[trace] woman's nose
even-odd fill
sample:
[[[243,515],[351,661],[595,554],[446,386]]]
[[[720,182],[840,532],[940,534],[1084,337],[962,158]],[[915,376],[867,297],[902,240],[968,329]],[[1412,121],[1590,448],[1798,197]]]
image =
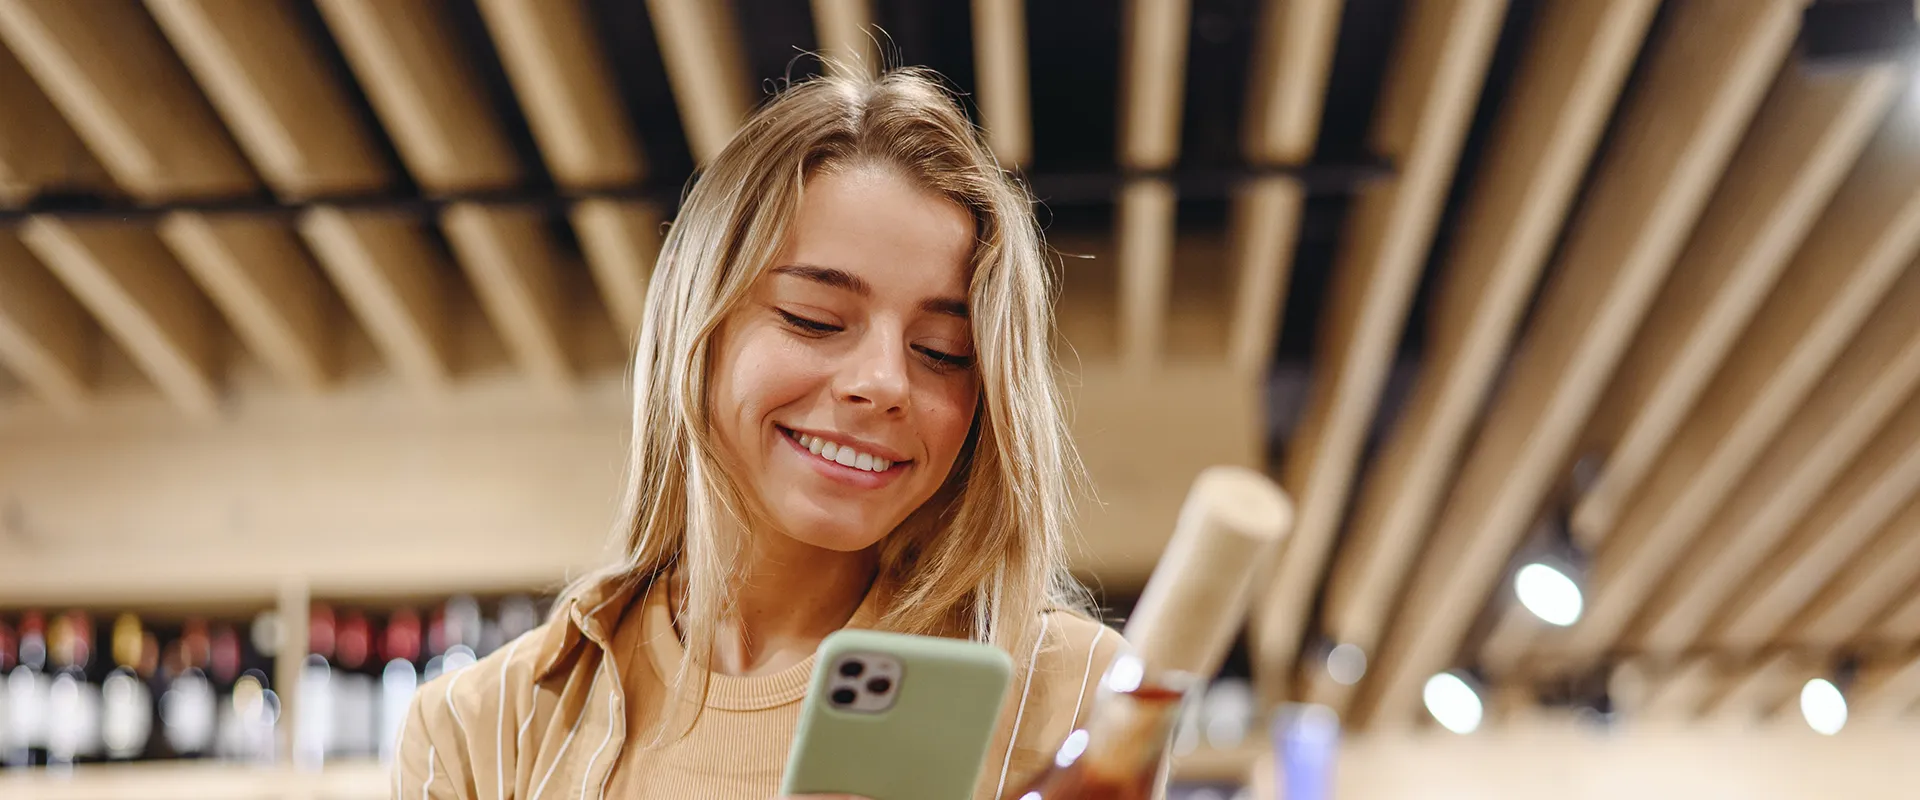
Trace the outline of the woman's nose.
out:
[[[902,337],[890,334],[872,333],[850,355],[850,361],[842,371],[837,390],[838,399],[846,403],[869,406],[886,413],[902,413],[908,406],[909,390],[907,369],[909,354]]]

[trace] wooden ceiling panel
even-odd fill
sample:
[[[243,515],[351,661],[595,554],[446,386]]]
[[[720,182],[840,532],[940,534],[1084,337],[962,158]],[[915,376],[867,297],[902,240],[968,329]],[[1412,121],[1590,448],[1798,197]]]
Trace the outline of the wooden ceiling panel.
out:
[[[6,98],[6,114],[0,114],[0,206],[19,206],[46,192],[104,190],[112,185],[105,171],[9,49],[0,46],[0,98]]]
[[[1572,525],[1584,541],[1598,541],[1619,522],[1623,510],[1713,376],[1868,142],[1902,85],[1896,67],[1886,66],[1843,74],[1811,73],[1793,66],[1782,70],[1673,272],[1599,407],[1589,436],[1605,449],[1605,468],[1574,509]]]
[[[1779,639],[1788,646],[1834,651],[1844,648],[1869,630],[1883,612],[1900,602],[1913,587],[1920,584],[1920,500],[1913,500],[1887,524],[1873,543],[1858,552],[1849,564],[1794,616]]]
[[[1577,537],[1595,551],[1587,613],[1557,647],[1580,659],[1596,654],[1614,643],[1654,587],[1684,554],[1702,528],[1813,389],[1920,250],[1920,152],[1883,136],[1855,171],[1784,274],[1741,337],[1744,344],[1718,372],[1625,513],[1619,526],[1603,538]],[[1889,321],[1887,339],[1897,347],[1920,325],[1920,314]]]
[[[1694,719],[1713,696],[1720,685],[1725,672],[1712,658],[1697,656],[1680,663],[1676,668],[1654,677],[1636,718],[1653,721],[1686,721]]]
[[[1680,5],[1650,58],[1561,250],[1560,260],[1505,379],[1489,405],[1486,425],[1469,454],[1377,659],[1353,714],[1361,722],[1413,708],[1426,677],[1451,665],[1467,631],[1549,490],[1558,484],[1592,408],[1699,214],[1793,38],[1800,7],[1789,0],[1761,3],[1718,0]]]
[[[304,246],[286,221],[273,218],[176,212],[162,220],[158,234],[227,318],[243,342],[284,382],[312,393],[325,388],[334,372],[334,332],[330,325],[330,296]]]
[[[1231,209],[1230,252],[1235,278],[1226,354],[1234,370],[1253,379],[1262,378],[1270,366],[1286,303],[1289,277],[1306,195],[1300,181],[1284,176],[1266,176],[1248,182],[1236,191]]]
[[[1025,167],[1032,158],[1032,117],[1025,0],[973,0],[972,8],[978,104],[987,141],[1002,167],[1011,169]]]
[[[214,316],[206,301],[150,227],[111,221],[78,222],[36,215],[20,231],[23,242],[124,347],[163,394],[188,415],[205,420],[218,411],[217,371],[220,354]]]
[[[0,0],[0,41],[4,41],[120,186],[144,201],[251,194],[257,187],[253,174],[190,75],[143,10],[134,0],[71,2],[60,0]]]
[[[1908,589],[1903,601],[1895,607],[1888,609],[1870,634],[1862,638],[1871,642],[1894,643],[1908,643],[1920,641],[1920,584]]]
[[[465,192],[511,187],[524,179],[524,172],[509,142],[501,121],[494,116],[481,80],[461,50],[444,4],[374,0],[316,0],[319,11],[411,174],[424,190],[435,193]]]
[[[1176,200],[1174,187],[1167,180],[1141,179],[1128,182],[1120,191],[1115,230],[1119,280],[1118,338],[1122,362],[1137,375],[1146,376],[1161,360],[1165,346],[1176,232]]]
[[[1703,710],[1713,721],[1738,727],[1750,726],[1770,717],[1784,705],[1796,697],[1803,684],[1819,674],[1819,670],[1799,657],[1788,653],[1780,653],[1754,662],[1743,669],[1733,671],[1719,693]]]
[[[1506,8],[1501,0],[1416,3],[1403,21],[1372,137],[1382,154],[1401,164],[1398,175],[1363,188],[1348,218],[1316,346],[1315,374],[1302,421],[1282,467],[1282,483],[1300,507],[1295,529],[1281,549],[1276,572],[1255,607],[1256,662],[1264,670],[1263,695],[1274,701],[1285,695],[1313,599],[1331,551],[1369,427],[1401,337],[1408,308],[1419,281]]]
[[[1179,153],[1189,26],[1191,19],[1190,0],[1127,0],[1123,16],[1120,84],[1122,88],[1118,150],[1123,169],[1161,169],[1172,165]]]
[[[1715,612],[1802,519],[1848,465],[1899,414],[1920,413],[1914,393],[1920,386],[1920,329],[1894,305],[1884,303],[1839,360],[1697,538],[1695,544],[1671,567],[1671,576],[1645,604],[1628,638],[1633,649],[1673,655],[1691,647]]]
[[[631,346],[643,320],[649,278],[657,260],[662,241],[663,214],[656,206],[645,202],[593,199],[576,204],[570,216],[588,266],[624,342]]]
[[[451,381],[451,314],[443,277],[447,272],[445,257],[418,219],[406,216],[347,211],[325,206],[309,210],[298,221],[298,229],[325,271],[393,369],[405,380],[429,395],[441,392]]]
[[[1873,662],[1862,670],[1848,689],[1849,716],[1868,721],[1891,721],[1910,713],[1920,699],[1920,652],[1909,651],[1904,655]]]
[[[871,0],[812,0],[811,4],[817,37],[821,45],[821,53],[829,59],[830,70],[844,70],[855,75],[871,75],[877,72],[879,61],[877,32],[873,28],[873,9]]]
[[[291,199],[318,195],[373,193],[392,183],[392,174],[373,131],[369,130],[320,49],[303,30],[289,0],[146,0],[146,6],[242,147],[276,192]]]
[[[92,376],[92,329],[86,313],[11,231],[0,231],[0,363],[27,384],[38,397],[68,416],[80,416],[90,403]]]
[[[561,281],[562,265],[543,213],[533,209],[492,207],[463,203],[450,206],[442,217],[443,227],[458,262],[462,265],[485,310],[521,368],[546,392],[562,397],[571,390],[574,368],[566,348],[568,315]]]
[[[644,165],[637,138],[623,111],[611,68],[592,27],[582,0],[480,0],[478,5],[547,166],[557,182],[566,187],[622,186],[636,183],[643,177]]]
[[[1404,580],[1447,487],[1470,430],[1506,356],[1513,332],[1526,306],[1657,7],[1653,1],[1604,4],[1560,4],[1544,8],[1487,150],[1495,155],[1473,185],[1452,244],[1443,261],[1424,364],[1410,400],[1363,481],[1342,548],[1332,566],[1323,603],[1326,635],[1371,652],[1377,648],[1397,589]],[[1343,708],[1344,696],[1309,698]]]
[[[712,160],[726,144],[751,107],[749,78],[730,4],[693,0],[646,0],[666,69],[694,159],[703,164]]]
[[[1265,0],[1261,7],[1260,27],[1249,80],[1242,148],[1253,164],[1298,164],[1309,160],[1318,132],[1344,0]]]

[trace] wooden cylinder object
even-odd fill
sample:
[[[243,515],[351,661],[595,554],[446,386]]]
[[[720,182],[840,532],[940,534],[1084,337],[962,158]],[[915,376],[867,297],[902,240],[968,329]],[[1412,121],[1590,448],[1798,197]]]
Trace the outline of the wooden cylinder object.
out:
[[[1199,474],[1180,512],[1172,538],[1151,576],[1126,627],[1125,636],[1145,665],[1152,670],[1177,670],[1209,677],[1224,657],[1244,619],[1255,570],[1292,525],[1292,504],[1284,492],[1267,476],[1244,467],[1215,466]]]

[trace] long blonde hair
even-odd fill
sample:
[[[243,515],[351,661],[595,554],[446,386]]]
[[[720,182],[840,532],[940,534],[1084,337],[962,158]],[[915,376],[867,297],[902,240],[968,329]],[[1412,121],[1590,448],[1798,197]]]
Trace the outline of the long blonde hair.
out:
[[[875,77],[825,76],[794,84],[753,113],[693,185],[663,243],[651,283],[633,367],[634,409],[631,450],[615,536],[626,557],[576,582],[569,592],[609,580],[649,582],[672,568],[686,579],[677,615],[687,644],[676,690],[696,679],[702,692],[719,621],[731,613],[748,505],[727,472],[710,425],[708,386],[714,333],[777,255],[809,178],[823,170],[868,163],[886,166],[969,211],[977,223],[969,299],[982,395],[967,442],[944,487],[880,544],[879,580],[890,589],[880,625],[888,630],[969,638],[1004,648],[1023,668],[1039,641],[1042,614],[1049,609],[1085,610],[1087,594],[1066,571],[1065,541],[1083,472],[1067,430],[1050,347],[1054,282],[1028,194],[1002,171],[952,97],[929,71],[898,68]]]

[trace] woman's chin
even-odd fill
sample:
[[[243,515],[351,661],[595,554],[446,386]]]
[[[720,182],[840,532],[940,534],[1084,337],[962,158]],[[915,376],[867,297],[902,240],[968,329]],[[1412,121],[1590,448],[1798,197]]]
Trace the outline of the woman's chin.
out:
[[[866,549],[886,536],[887,529],[877,526],[851,525],[838,521],[816,521],[783,526],[789,537],[805,545],[838,552],[855,552]]]

